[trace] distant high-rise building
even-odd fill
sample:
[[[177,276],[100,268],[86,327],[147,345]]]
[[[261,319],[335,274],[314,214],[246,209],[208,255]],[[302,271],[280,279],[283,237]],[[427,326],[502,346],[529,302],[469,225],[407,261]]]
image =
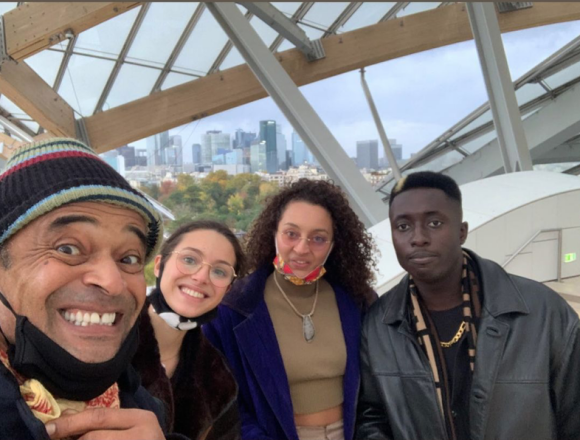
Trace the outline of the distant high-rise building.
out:
[[[225,154],[225,164],[228,165],[242,165],[243,163],[243,153],[244,155],[243,149],[235,149]]]
[[[278,169],[283,170],[288,170],[287,155],[286,156],[287,145],[285,135],[282,133],[280,124],[276,124],[276,141],[277,149],[278,165]]]
[[[226,150],[230,150],[230,133],[223,133],[217,130],[210,130],[201,136],[201,163],[206,164],[211,164],[213,156],[219,154],[219,149]]]
[[[112,150],[107,152],[100,155],[101,158],[120,174],[125,178],[125,158],[121,155],[116,150]]]
[[[378,140],[367,140],[365,141],[357,141],[357,162],[358,168],[375,169],[375,170],[379,168],[378,153]]]
[[[251,156],[250,158],[251,172],[255,172],[267,170],[267,148],[266,141],[261,141],[255,140],[251,146]]]
[[[249,148],[254,140],[256,139],[256,133],[250,132],[245,132],[241,129],[237,129],[235,132],[233,142],[233,149],[244,148]]]
[[[169,139],[169,132],[163,132],[147,138],[147,142],[148,166],[151,167],[159,165],[165,165],[165,155],[164,151],[168,146],[170,142]]]
[[[165,161],[165,165],[173,167],[174,172],[182,172],[183,166],[183,155],[182,140],[181,136],[170,136],[169,140],[169,144],[164,150]]]
[[[199,144],[194,144],[191,146],[192,154],[192,163],[195,164],[200,164],[201,162],[201,145]]]
[[[298,166],[306,162],[311,164],[315,162],[312,155],[307,147],[296,132],[292,132],[292,146],[293,166]]]
[[[137,164],[135,147],[126,145],[121,147],[120,147],[116,150],[120,155],[124,157],[125,161],[125,164],[126,168],[130,168],[136,165]]]
[[[276,122],[271,120],[260,121],[260,141],[264,141],[266,146],[266,171],[270,173],[276,172],[279,168],[279,164],[277,146],[276,126]]]

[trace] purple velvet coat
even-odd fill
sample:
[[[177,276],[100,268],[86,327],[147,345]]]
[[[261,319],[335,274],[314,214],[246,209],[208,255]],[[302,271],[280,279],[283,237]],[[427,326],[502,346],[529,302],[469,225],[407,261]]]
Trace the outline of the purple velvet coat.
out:
[[[219,314],[215,320],[204,326],[203,330],[208,339],[225,355],[239,387],[238,402],[242,423],[242,440],[298,440],[288,381],[273,325],[264,298],[265,283],[273,269],[265,266],[234,285],[218,308]],[[344,400],[343,407],[345,440],[353,439],[359,381],[359,344],[362,313],[351,297],[339,286],[330,282],[335,293],[347,350],[347,360],[344,378]]]

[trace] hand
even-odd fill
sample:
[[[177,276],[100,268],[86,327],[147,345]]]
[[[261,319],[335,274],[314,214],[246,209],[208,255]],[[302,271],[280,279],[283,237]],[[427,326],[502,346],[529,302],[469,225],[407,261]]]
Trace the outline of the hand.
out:
[[[120,409],[98,408],[88,410],[72,415],[65,415],[46,424],[47,432],[51,439],[62,439],[72,436],[78,436],[78,440],[164,440],[165,438],[154,412],[137,409]]]

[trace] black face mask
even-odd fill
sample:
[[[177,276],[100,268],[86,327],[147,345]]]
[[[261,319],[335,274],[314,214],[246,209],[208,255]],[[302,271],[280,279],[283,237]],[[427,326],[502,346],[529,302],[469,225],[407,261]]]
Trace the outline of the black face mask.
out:
[[[217,308],[215,308],[197,317],[191,318],[185,317],[178,314],[172,309],[166,301],[160,287],[160,284],[164,269],[164,264],[161,264],[159,274],[156,280],[156,286],[147,296],[147,298],[151,304],[155,313],[166,322],[169,326],[178,330],[186,331],[194,329],[208,322],[216,317],[218,313]]]
[[[130,363],[137,349],[139,343],[138,322],[131,329],[115,356],[106,362],[96,363],[87,363],[79,360],[64,349],[43,333],[29,321],[27,317],[16,314],[2,293],[0,293],[0,300],[12,313],[16,318],[14,344],[9,343],[8,354],[11,367],[27,378],[33,378],[39,381],[49,392],[61,398],[77,401],[88,401],[102,394],[117,381]]]

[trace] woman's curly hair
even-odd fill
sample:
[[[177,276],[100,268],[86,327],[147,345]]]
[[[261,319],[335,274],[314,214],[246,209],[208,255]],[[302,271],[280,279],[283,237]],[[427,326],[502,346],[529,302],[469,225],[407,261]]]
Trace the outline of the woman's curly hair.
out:
[[[300,179],[269,198],[263,211],[252,223],[250,230],[244,239],[249,268],[251,272],[265,265],[271,265],[276,254],[274,239],[281,216],[290,202],[302,201],[323,207],[330,213],[333,223],[334,246],[325,265],[327,272],[326,277],[331,281],[338,283],[348,291],[362,308],[366,308],[375,297],[371,285],[374,280],[373,269],[376,269],[376,262],[374,257],[375,245],[371,236],[350,206],[347,197],[339,187],[331,182]]]

